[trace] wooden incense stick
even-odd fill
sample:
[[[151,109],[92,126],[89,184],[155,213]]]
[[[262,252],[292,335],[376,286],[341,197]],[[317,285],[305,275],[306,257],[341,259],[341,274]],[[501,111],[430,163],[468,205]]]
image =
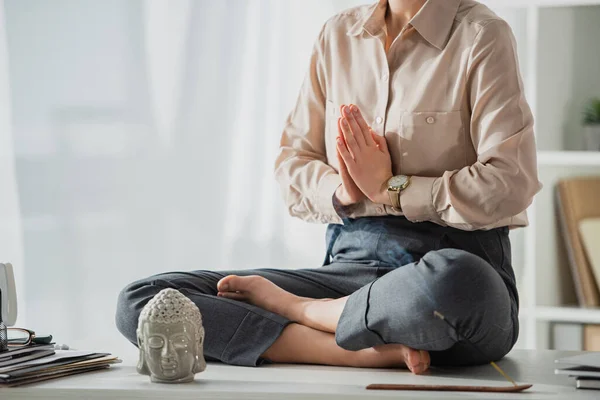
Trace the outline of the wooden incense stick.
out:
[[[533,386],[531,384],[512,386],[477,386],[455,385],[437,385],[415,384],[371,384],[366,387],[367,390],[405,390],[428,391],[450,391],[473,392],[520,392]]]

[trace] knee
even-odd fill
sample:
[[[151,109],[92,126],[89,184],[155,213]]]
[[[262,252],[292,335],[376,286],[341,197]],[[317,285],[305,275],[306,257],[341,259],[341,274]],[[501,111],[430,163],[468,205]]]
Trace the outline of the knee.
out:
[[[429,291],[436,304],[447,308],[451,307],[453,312],[463,311],[472,312],[475,308],[492,306],[490,302],[501,298],[503,302],[508,299],[508,293],[506,287],[499,274],[483,259],[466,251],[455,249],[445,249],[426,254],[421,261],[420,270],[426,276],[429,287]]]
[[[434,308],[455,323],[461,334],[485,347],[485,354],[493,359],[499,359],[511,348],[515,338],[515,323],[512,313],[511,299],[506,285],[500,276],[491,265],[481,258],[465,251],[454,249],[447,249],[428,254],[423,259],[423,273],[430,275],[428,293]]]
[[[137,336],[136,332],[139,314],[145,303],[137,294],[142,288],[143,284],[139,282],[134,282],[123,289],[118,295],[115,319],[117,329],[133,344],[137,344]]]

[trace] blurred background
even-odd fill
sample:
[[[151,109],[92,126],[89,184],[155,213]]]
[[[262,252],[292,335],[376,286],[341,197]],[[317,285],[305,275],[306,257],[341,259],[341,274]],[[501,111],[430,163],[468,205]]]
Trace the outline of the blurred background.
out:
[[[317,267],[324,257],[324,225],[308,224],[288,216],[272,172],[283,124],[296,99],[313,44],[323,23],[333,14],[366,1],[333,0],[0,0],[0,260],[15,264],[20,310],[18,325],[54,335],[56,341],[76,348],[108,351],[134,361],[136,350],[115,329],[114,312],[118,292],[131,281],[164,271],[266,267],[288,268]],[[600,94],[600,52],[596,43],[600,34],[600,0],[487,2],[514,27],[528,98],[536,115],[541,164],[547,167],[548,194],[534,205],[531,228],[512,233],[515,266],[523,298],[521,347],[553,348],[553,325],[577,303],[568,268],[553,248],[556,240],[551,184],[563,174],[597,174],[600,170],[599,155],[583,151],[580,110],[591,96]],[[600,311],[594,310],[574,323],[600,323]]]

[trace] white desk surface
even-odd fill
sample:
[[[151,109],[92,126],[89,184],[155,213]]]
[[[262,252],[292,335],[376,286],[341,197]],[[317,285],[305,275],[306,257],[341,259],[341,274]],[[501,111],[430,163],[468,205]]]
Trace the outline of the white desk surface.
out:
[[[8,388],[0,389],[1,400],[24,399],[230,399],[295,399],[333,399],[337,400],[393,398],[444,399],[569,399],[600,399],[600,391],[576,390],[573,378],[554,375],[554,359],[578,353],[572,352],[514,350],[498,364],[518,383],[531,383],[535,386],[520,394],[490,393],[391,391],[366,391],[365,386],[372,383],[448,384],[461,385],[504,385],[509,384],[489,365],[464,368],[433,368],[427,375],[415,376],[404,370],[381,369],[377,370],[298,365],[270,365],[257,368],[235,367],[210,362],[206,371],[197,375],[194,382],[186,384],[151,384],[148,377],[137,374],[133,365],[116,365],[107,370],[68,377],[19,388]]]

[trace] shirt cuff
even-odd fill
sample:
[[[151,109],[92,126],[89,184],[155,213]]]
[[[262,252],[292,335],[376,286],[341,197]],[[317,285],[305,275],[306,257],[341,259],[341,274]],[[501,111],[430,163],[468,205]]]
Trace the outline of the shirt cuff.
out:
[[[332,201],[334,209],[339,217],[341,217],[344,222],[348,219],[353,216],[353,215],[359,207],[359,203],[352,204],[348,205],[342,205],[339,201],[334,192],[332,196]]]
[[[433,203],[433,189],[434,181],[439,178],[412,176],[410,184],[405,189],[400,192],[400,202],[402,212],[407,219],[412,222],[433,221],[440,221]]]
[[[337,174],[329,174],[320,179],[317,196],[318,211],[322,215],[321,222],[326,223],[332,223],[343,224],[342,218],[341,218],[336,211],[333,202],[333,196],[338,187],[342,184],[341,177]]]

